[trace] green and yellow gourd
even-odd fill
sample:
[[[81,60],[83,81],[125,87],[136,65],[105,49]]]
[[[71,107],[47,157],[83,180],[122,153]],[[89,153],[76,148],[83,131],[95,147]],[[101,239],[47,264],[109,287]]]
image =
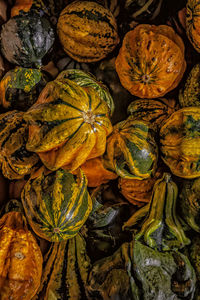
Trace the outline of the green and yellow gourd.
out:
[[[157,180],[154,186],[152,196],[150,203],[148,207],[148,212],[145,220],[140,231],[135,237],[136,240],[142,241],[150,247],[157,250],[162,251],[177,250],[182,248],[190,243],[190,240],[186,236],[183,229],[178,217],[176,214],[176,202],[178,193],[178,189],[176,184],[171,180],[171,175],[168,173],[164,173],[163,177]]]
[[[200,176],[200,113],[200,107],[185,107],[175,112],[166,120],[165,124],[161,127],[160,134],[160,144],[161,156],[163,160],[168,166],[173,174],[180,177],[190,179],[195,178]]]
[[[86,160],[100,156],[104,153],[106,145],[106,137],[112,132],[112,126],[109,118],[110,110],[105,101],[101,99],[96,91],[91,87],[83,88],[73,81],[63,77],[48,83],[41,93],[36,103],[24,114],[24,119],[29,123],[29,136],[26,148],[37,153],[46,167],[51,170],[55,170],[63,166],[70,171],[74,171],[86,161]]]
[[[44,257],[43,272],[39,289],[33,300],[42,300],[57,299],[71,299],[76,300],[87,299],[85,289],[86,284],[90,266],[90,260],[87,254],[86,249],[86,244],[84,239],[81,234],[78,233],[75,237],[63,242],[57,243],[52,243],[52,244],[48,252]]]
[[[40,93],[46,84],[47,82],[47,77],[40,70],[36,69],[32,69],[17,67],[16,68],[7,72],[0,82],[0,102],[3,107],[7,109],[16,109],[21,111],[25,111],[35,103]]]
[[[20,179],[24,178],[24,176],[29,174],[35,170],[38,166],[39,162],[39,158],[36,153],[30,152],[26,149],[26,144],[28,136],[28,127],[23,118],[23,113],[16,111],[11,111],[0,115],[0,162],[3,175],[10,180],[15,179]]]
[[[182,89],[179,90],[179,102],[181,107],[196,106],[200,106],[200,64],[196,64],[192,69],[189,74],[185,83]]]
[[[45,170],[42,166],[28,181],[24,187],[21,196],[24,209],[29,223],[36,234],[42,238],[52,242],[57,242],[69,239],[75,236],[86,221],[92,208],[92,201],[87,190],[87,178],[81,170],[79,172],[76,176],[62,169],[52,172]]]
[[[57,25],[57,30],[60,41],[66,53],[74,59],[80,62],[93,62],[98,61],[104,58],[115,48],[119,41],[117,29],[117,24],[115,18],[109,10],[94,1],[74,1],[65,7],[65,9],[61,13]]]
[[[95,76],[90,73],[87,73],[81,70],[73,69],[69,69],[60,73],[56,79],[57,80],[68,79],[73,81],[79,85],[80,86],[85,88],[90,87],[94,89],[98,94],[101,99],[106,102],[110,110],[110,115],[112,115],[114,111],[114,103],[113,99],[110,94],[108,88],[101,82],[96,80]]]
[[[108,137],[106,151],[104,155],[104,165],[109,169],[113,170],[119,176],[123,178],[138,179],[146,179],[150,177],[154,174],[157,167],[158,149],[157,145],[154,138],[154,132],[151,127],[150,124],[141,120],[136,120],[128,119],[115,125],[112,134]]]

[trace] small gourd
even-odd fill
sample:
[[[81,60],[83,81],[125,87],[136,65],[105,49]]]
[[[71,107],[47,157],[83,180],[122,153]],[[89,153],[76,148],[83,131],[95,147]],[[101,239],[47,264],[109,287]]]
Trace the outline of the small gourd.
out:
[[[189,0],[187,1],[186,10],[186,32],[189,39],[194,48],[198,51],[196,52],[200,52],[200,38],[199,40],[200,32],[200,17],[199,13],[200,5],[199,1],[195,0]]]

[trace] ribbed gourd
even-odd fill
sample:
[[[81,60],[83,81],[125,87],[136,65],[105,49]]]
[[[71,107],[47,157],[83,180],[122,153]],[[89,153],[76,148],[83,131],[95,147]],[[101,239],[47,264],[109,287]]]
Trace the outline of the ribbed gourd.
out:
[[[110,110],[110,115],[112,115],[114,111],[114,102],[107,87],[101,82],[96,80],[95,76],[93,74],[85,72],[81,70],[73,69],[69,69],[62,72],[58,75],[56,79],[61,81],[64,79],[68,79],[73,81],[79,85],[80,86],[85,88],[89,87],[94,89],[98,94],[101,99],[106,102]]]
[[[38,69],[32,69],[17,67],[16,68],[7,72],[0,82],[0,103],[4,108],[9,109],[16,109],[21,111],[25,111],[35,103],[40,93],[45,86],[47,82],[47,76]]]
[[[57,243],[52,243],[50,248],[48,252],[44,258],[44,267],[42,276],[40,286],[36,295],[32,300],[36,300],[63,299],[71,299],[76,300],[87,299],[85,291],[86,284],[90,266],[90,260],[87,254],[86,247],[86,243],[82,235],[78,233],[75,237],[63,242]]]
[[[159,99],[137,99],[129,104],[127,111],[131,116],[131,118],[146,121],[151,123],[155,128],[155,130],[159,130],[161,126],[170,115],[177,109],[177,105],[175,100],[173,99],[157,98]]]
[[[36,153],[30,152],[26,149],[26,144],[28,136],[28,127],[23,118],[23,113],[16,111],[11,111],[0,115],[0,163],[3,175],[10,180],[15,179],[20,179],[24,178],[24,176],[29,174],[35,170],[38,166],[39,162],[39,158]]]
[[[178,194],[178,190],[177,185],[173,182],[169,173],[164,173],[162,178],[157,180],[154,186],[151,201],[150,201],[148,213],[140,231],[134,238],[143,242],[150,247],[159,251],[164,251],[177,250],[182,248],[190,243],[190,240],[186,236],[183,228],[179,218],[176,213],[176,203]]]
[[[0,221],[0,233],[1,237],[0,244],[0,259],[1,263],[0,268],[0,296],[1,300],[11,299],[16,300],[20,299],[29,300],[33,298],[39,288],[42,271],[43,258],[39,247],[34,237],[28,227],[25,217],[19,207],[19,211],[15,211],[15,209],[4,214]],[[8,207],[13,207],[12,203]]]
[[[80,170],[78,174],[74,175],[62,169],[60,169],[54,172],[51,172],[42,167],[29,179],[25,185],[21,195],[24,209],[29,223],[35,233],[42,238],[52,242],[58,242],[69,239],[75,236],[81,228],[87,219],[92,209],[92,201],[87,190],[87,179],[83,172]]]
[[[114,171],[119,176],[123,178],[131,179],[135,178],[140,180],[149,178],[154,174],[157,167],[158,152],[158,148],[154,138],[155,136],[150,124],[141,120],[134,120],[128,119],[115,125],[112,134],[108,137],[107,142],[106,151],[104,155],[104,165],[109,169]]]
[[[63,77],[48,83],[41,93],[36,103],[24,114],[24,119],[29,123],[29,136],[26,148],[30,151],[38,153],[44,165],[51,170],[55,170],[65,165],[69,171],[73,171],[83,164],[87,159],[91,159],[99,156],[104,153],[106,145],[106,137],[112,132],[112,126],[109,117],[110,110],[107,104],[102,100],[94,89],[89,87],[87,89],[70,80]]]
[[[124,36],[123,43],[116,60],[116,70],[119,76],[122,85],[132,94],[141,98],[155,98],[164,96],[167,93],[175,88],[179,83],[185,71],[186,65],[184,57],[184,44],[182,40],[174,31],[170,26],[162,25],[157,26],[146,24],[142,24],[135,27],[134,29],[130,31]]]
[[[54,32],[51,26],[49,21],[44,17],[42,17],[37,13],[30,11],[15,16],[9,19],[9,21],[2,26],[1,37],[1,49],[2,53],[9,62],[15,65],[19,65],[22,67],[40,67],[42,64],[42,59],[52,46],[54,42]]]
[[[160,146],[161,156],[163,160],[167,165],[170,169],[173,174],[180,177],[189,179],[199,177],[200,175],[200,133],[199,129],[200,123],[200,107],[185,107],[175,112],[166,120],[165,124],[161,127],[160,134]]]
[[[196,106],[200,106],[200,64],[196,64],[192,69],[190,72],[184,85],[179,91],[179,102],[181,107]]]
[[[193,0],[189,0],[187,1],[186,10],[186,32],[189,39],[194,48],[199,52],[200,52],[200,41],[199,37],[200,33],[200,15],[199,8],[200,10],[200,5],[199,1]]]
[[[68,5],[67,5],[60,15],[57,25],[57,30],[60,41],[66,53],[74,59],[80,62],[93,62],[98,61],[106,57],[117,45],[119,41],[116,22],[115,18],[110,11],[94,1],[75,1]]]

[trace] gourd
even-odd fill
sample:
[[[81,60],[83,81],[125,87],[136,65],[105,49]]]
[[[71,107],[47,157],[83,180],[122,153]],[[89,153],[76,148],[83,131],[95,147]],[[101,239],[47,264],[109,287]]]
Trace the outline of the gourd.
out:
[[[177,105],[175,99],[170,99],[161,98],[157,99],[137,99],[130,103],[127,110],[128,112],[131,116],[131,118],[145,121],[149,122],[154,126],[155,130],[159,130],[161,126],[170,115],[177,109]]]
[[[109,109],[106,103],[102,100],[94,89],[89,87],[87,89],[80,86],[76,83],[68,79],[62,78],[48,83],[41,93],[37,101],[24,115],[24,119],[29,125],[29,137],[26,146],[27,150],[37,152],[44,165],[51,170],[55,170],[63,166],[70,171],[74,171],[87,160],[100,156],[104,153],[106,145],[106,137],[112,132],[112,126],[109,117]]]
[[[16,179],[23,179],[25,175],[27,175],[34,171],[38,166],[39,162],[39,158],[37,154],[27,151],[26,146],[27,139],[28,135],[28,128],[27,124],[23,121],[23,113],[16,111],[11,111],[0,115],[0,163],[3,175],[7,178],[11,180]]]
[[[81,70],[73,69],[69,69],[62,72],[58,75],[56,79],[59,80],[68,79],[73,81],[79,85],[80,86],[85,88],[90,87],[94,89],[98,94],[101,99],[106,102],[110,110],[110,115],[112,115],[114,111],[114,103],[113,99],[110,94],[108,89],[101,81],[97,81],[95,77],[95,76],[90,73],[85,72]]]
[[[57,25],[57,30],[60,41],[66,53],[74,59],[80,62],[93,62],[101,60],[109,54],[115,48],[119,41],[116,21],[110,10],[106,9],[101,5],[93,1],[75,1],[65,7],[65,9],[61,13]]]
[[[186,236],[184,232],[183,228],[176,213],[176,202],[178,193],[178,189],[176,184],[171,180],[170,174],[164,173],[163,177],[157,180],[154,186],[152,196],[149,207],[149,210],[141,229],[134,238],[137,240],[144,241],[144,243],[150,247],[159,251],[165,251],[181,249],[182,248],[190,243],[190,240]]]
[[[40,93],[46,84],[47,82],[47,76],[38,69],[32,69],[17,67],[16,68],[7,72],[0,82],[0,102],[3,107],[7,109],[16,109],[21,111],[25,111],[35,103]]]
[[[179,102],[181,107],[196,106],[200,106],[200,82],[199,84],[200,78],[200,64],[196,64],[192,69],[189,74],[185,83],[182,89],[179,90]]]
[[[32,234],[28,229],[27,222],[22,212],[18,211],[11,211],[3,215],[3,216],[0,220],[0,233],[1,237],[0,246],[0,257],[1,261],[0,270],[0,297],[2,300],[11,299],[17,300],[19,299],[30,300],[36,293],[39,287],[42,273],[42,268],[43,258],[39,247],[35,239]]]
[[[100,157],[98,157],[93,159],[87,160],[82,166],[81,164],[81,168],[86,176],[88,181],[88,187],[96,187],[106,183],[110,180],[113,180],[117,178],[118,177],[115,173],[111,171],[106,169],[103,164],[103,159]]]
[[[161,156],[163,160],[167,165],[170,169],[173,174],[182,178],[186,178],[190,179],[195,178],[200,176],[199,154],[200,148],[199,144],[200,138],[200,133],[199,129],[200,123],[200,107],[185,107],[175,112],[166,120],[165,124],[161,127],[160,132],[160,144]]]
[[[29,12],[20,14],[15,16],[2,26],[1,37],[1,50],[6,59],[13,64],[18,65],[22,67],[34,67],[32,66],[40,67],[42,64],[42,59],[46,53],[50,50],[54,42],[54,32],[48,20],[44,17],[42,17],[37,13],[31,11]]]
[[[186,32],[189,39],[194,48],[199,52],[200,52],[199,30],[200,22],[199,8],[200,6],[199,1],[193,0],[189,0],[187,1],[186,10]]]
[[[116,60],[116,70],[119,76],[121,83],[131,94],[141,98],[155,98],[164,96],[167,93],[175,88],[179,83],[184,73],[186,67],[186,63],[184,57],[184,45],[182,40],[174,31],[171,27],[164,25],[155,26],[155,25],[142,24],[137,26],[126,34],[123,40],[123,43]]]
[[[32,300],[37,300],[44,299],[42,300],[55,299],[64,299],[68,297],[72,299],[80,300],[86,297],[85,290],[89,268],[91,264],[86,249],[86,243],[84,239],[81,234],[77,234],[74,238],[58,243],[52,243],[50,248],[48,252],[44,258],[44,268],[41,280],[40,286],[36,295]]]
[[[32,175],[23,188],[21,196],[24,209],[29,223],[35,233],[42,238],[52,242],[58,242],[69,239],[75,236],[81,228],[87,219],[92,209],[92,201],[87,190],[87,178],[81,170],[79,172],[76,176],[62,169],[60,169],[54,172],[51,172],[42,167],[36,173]]]
[[[126,199],[132,204],[140,207],[150,202],[152,193],[153,187],[156,181],[162,176],[162,172],[160,168],[158,168],[154,176],[147,179],[141,180],[137,179],[133,179],[119,178],[118,181],[118,186],[119,190]]]
[[[157,145],[154,138],[154,132],[151,127],[148,123],[141,120],[135,120],[127,119],[127,120],[120,122],[114,126],[114,130],[108,138],[107,141],[106,151],[104,155],[104,163],[105,167],[116,172],[117,175],[123,178],[132,179],[140,179],[138,180],[146,179],[152,176],[155,172],[157,165],[158,154],[158,150]]]

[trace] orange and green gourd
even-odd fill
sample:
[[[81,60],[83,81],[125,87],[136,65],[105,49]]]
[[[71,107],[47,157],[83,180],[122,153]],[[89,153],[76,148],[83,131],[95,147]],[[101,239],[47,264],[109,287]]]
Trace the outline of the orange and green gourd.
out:
[[[177,105],[175,99],[170,99],[161,98],[157,99],[137,99],[129,104],[127,111],[131,116],[130,118],[146,121],[151,123],[155,128],[155,130],[159,130],[161,126],[170,115],[176,110],[177,110]]]
[[[48,252],[44,258],[44,265],[43,272],[39,289],[33,300],[37,300],[62,299],[71,299],[78,300],[87,299],[85,291],[86,287],[89,270],[91,265],[90,260],[87,254],[86,247],[86,243],[82,235],[78,233],[76,236],[66,241],[58,243],[52,243],[50,248]]]
[[[51,170],[55,170],[63,166],[70,171],[74,171],[87,160],[100,156],[104,153],[106,145],[106,138],[112,131],[112,125],[109,118],[110,111],[108,105],[101,99],[96,91],[92,88],[85,89],[69,79],[61,78],[63,79],[57,79],[47,84],[41,93],[36,103],[24,114],[24,119],[29,123],[29,136],[26,148],[30,151],[38,153],[44,165]]]
[[[39,158],[36,153],[30,152],[26,148],[26,144],[28,136],[28,127],[23,118],[23,113],[16,111],[11,111],[0,115],[0,163],[3,175],[7,178],[11,180],[16,179],[23,179],[25,175],[27,175],[34,171],[38,166],[39,162]]]
[[[186,10],[186,32],[189,39],[194,48],[199,52],[200,52],[200,5],[199,1],[195,0],[189,0],[187,1]]]
[[[106,102],[110,110],[110,115],[112,115],[114,111],[114,102],[112,97],[107,87],[101,82],[96,80],[95,76],[93,74],[84,72],[84,71],[76,69],[69,69],[60,73],[56,79],[58,80],[67,79],[71,80],[78,84],[80,86],[85,88],[90,87],[94,89],[98,94],[101,99]]]
[[[36,102],[39,95],[42,90],[45,86],[47,82],[47,77],[40,70],[36,69],[32,69],[17,67],[16,68],[7,72],[0,82],[0,103],[4,108],[9,109],[16,109],[21,111],[25,111]]]
[[[3,216],[0,220],[0,237],[1,235],[0,246],[0,299],[5,300],[10,299],[17,300],[21,299],[28,300],[32,299],[39,287],[42,273],[42,266],[43,260],[41,252],[36,240],[28,228],[27,222],[22,212],[20,211],[11,211],[3,215]]]
[[[167,93],[175,88],[179,83],[185,71],[186,65],[184,57],[184,44],[182,40],[174,31],[171,27],[164,25],[154,26],[156,25],[142,24],[137,26],[126,34],[123,40],[123,43],[116,60],[116,70],[119,76],[122,86],[128,90],[132,94],[141,98],[155,98],[164,96]]]
[[[51,172],[43,167],[34,174],[32,176],[25,185],[21,195],[24,209],[29,223],[35,233],[42,238],[52,242],[58,242],[72,238],[76,235],[86,221],[92,209],[92,201],[87,190],[87,178],[81,170],[79,172],[76,176],[62,169],[52,172]]]
[[[192,69],[189,74],[185,83],[182,89],[179,90],[179,102],[181,107],[196,106],[200,106],[200,64],[196,64]]]
[[[200,113],[200,107],[185,107],[175,112],[166,120],[165,124],[161,127],[160,134],[160,146],[161,156],[164,162],[170,169],[173,174],[180,177],[190,179],[195,178],[200,176]]]
[[[61,43],[66,53],[74,59],[80,62],[96,62],[106,57],[111,52],[112,52],[117,45],[119,40],[117,29],[117,24],[115,18],[110,10],[97,3],[94,1],[74,1],[65,7],[65,9],[61,13],[57,25],[57,32]]]
[[[128,119],[115,125],[112,134],[108,137],[107,142],[106,151],[103,157],[104,159],[104,166],[108,169],[112,170],[119,176],[123,178],[132,179],[146,179],[154,175],[157,167],[158,152],[158,148],[154,138],[154,132],[151,127],[150,124],[141,120],[134,120]]]
[[[151,200],[148,206],[148,212],[141,229],[135,237],[136,240],[140,240],[146,244],[150,247],[159,251],[164,251],[177,250],[182,248],[190,243],[190,240],[186,236],[183,228],[179,218],[176,214],[176,203],[178,194],[178,190],[177,185],[173,182],[169,173],[164,173],[162,178],[157,180],[154,186]]]

